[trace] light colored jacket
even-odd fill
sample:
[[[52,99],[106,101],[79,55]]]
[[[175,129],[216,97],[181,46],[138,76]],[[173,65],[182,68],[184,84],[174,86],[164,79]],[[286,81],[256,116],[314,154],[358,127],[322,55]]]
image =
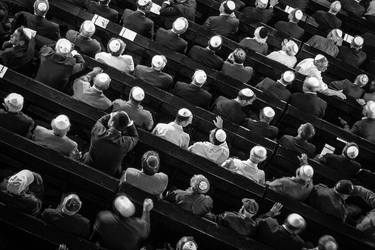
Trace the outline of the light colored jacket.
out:
[[[197,142],[193,144],[193,145],[189,147],[189,151],[190,151],[207,159],[214,162],[219,165],[221,165],[229,156],[229,149],[227,143],[225,142],[219,145],[215,145],[210,142],[206,141],[207,142]]]
[[[226,168],[234,172],[244,176],[259,184],[264,185],[265,183],[265,174],[263,170],[258,169],[258,166],[249,160],[243,161],[233,158],[231,158],[227,160],[222,164],[222,167]]]
[[[188,149],[190,138],[189,134],[185,133],[183,130],[182,126],[179,125],[174,122],[167,123],[169,124],[161,123],[157,124],[152,133],[153,134],[166,140],[184,149]]]

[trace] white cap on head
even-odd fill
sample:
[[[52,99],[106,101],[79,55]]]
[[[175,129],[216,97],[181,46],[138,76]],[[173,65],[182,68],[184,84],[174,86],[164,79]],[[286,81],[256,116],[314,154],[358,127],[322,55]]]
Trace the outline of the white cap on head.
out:
[[[187,108],[183,108],[179,110],[178,113],[179,116],[187,118],[187,117],[191,117],[192,116],[192,112],[188,109]]]
[[[225,141],[227,137],[226,132],[222,129],[217,129],[215,133],[215,136],[216,140],[222,143],[225,142]]]
[[[15,93],[11,93],[5,98],[4,99],[4,103],[9,111],[12,112],[19,112],[22,110],[24,102],[24,99],[22,95]]]
[[[197,85],[201,86],[205,83],[207,79],[207,75],[206,75],[205,71],[201,70],[196,70],[193,76],[193,80],[196,84]]]
[[[299,21],[300,20],[303,18],[303,12],[300,10],[296,10],[294,14],[294,18]]]
[[[357,76],[357,78],[358,80],[361,85],[362,86],[366,85],[368,83],[369,79],[367,75],[365,74],[361,74]]]
[[[315,77],[306,77],[303,84],[303,90],[306,91],[311,91],[315,92],[319,90],[321,86],[319,80]]]
[[[110,51],[110,52],[114,53],[118,53],[122,48],[122,45],[120,40],[118,39],[114,39],[112,40],[108,43],[108,47]]]
[[[63,130],[62,131],[66,130],[70,127],[70,123],[69,118],[65,115],[59,115],[52,121],[53,127],[59,130]]]
[[[364,39],[360,36],[355,36],[352,42],[352,44],[356,47],[362,47],[364,43]]]
[[[209,45],[213,48],[217,48],[221,46],[222,44],[222,40],[221,36],[217,35],[216,35],[212,37],[211,37],[209,41]]]
[[[149,0],[137,0],[137,5],[141,7],[143,7],[151,3],[153,1]]]
[[[271,107],[265,107],[265,109],[264,107],[262,111],[264,115],[264,116],[270,119],[274,118],[275,114],[274,108],[273,110]]]
[[[373,101],[368,101],[365,106],[364,108],[366,112],[366,116],[369,118],[375,118],[375,102]]]
[[[293,213],[289,215],[286,220],[289,225],[297,229],[302,229],[304,228],[306,224],[304,218],[298,214],[294,213]]]
[[[294,42],[294,41],[290,40],[285,44],[285,48],[287,52],[288,50],[291,54],[291,55],[295,56],[298,53],[299,49],[298,45]]]
[[[300,167],[297,170],[297,176],[306,181],[312,179],[314,174],[314,172],[313,168],[309,165],[304,165]]]
[[[137,86],[136,86],[132,88],[131,93],[132,98],[136,101],[140,102],[144,100],[145,94],[143,89]]]
[[[262,146],[255,146],[251,149],[250,154],[250,158],[256,158],[254,159],[258,162],[257,163],[264,161],[267,157],[267,150]]]
[[[293,82],[295,78],[295,73],[293,71],[287,70],[289,71],[285,71],[282,76],[283,81],[289,83]]]
[[[111,81],[111,79],[108,74],[104,73],[100,73],[96,75],[94,79],[94,83],[95,87],[99,89],[100,90],[104,90],[108,89],[109,85]]]
[[[41,12],[43,12],[47,11],[48,7],[47,3],[45,2],[39,2],[36,6],[37,10]]]
[[[26,29],[24,26],[23,31],[25,35],[28,39],[29,40],[35,37],[36,33],[34,30],[27,28]]]
[[[85,20],[82,24],[80,28],[80,31],[86,33],[90,35],[94,34],[96,29],[95,26],[95,24],[90,20]]]
[[[189,23],[187,19],[184,17],[178,17],[173,23],[172,28],[177,34],[181,34],[185,32],[188,28]]]
[[[245,88],[241,90],[240,89],[240,94],[248,98],[251,98],[255,95],[253,91],[249,88]]]
[[[129,198],[124,195],[121,195],[117,197],[116,198],[114,201],[114,206],[118,213],[123,217],[127,218],[133,216],[135,213],[135,207],[133,203],[131,202]]]
[[[340,1],[336,1],[332,2],[330,6],[330,10],[335,11],[333,12],[338,12],[340,11],[342,6]]]
[[[156,55],[152,58],[152,62],[151,62],[154,69],[158,70],[162,70],[166,65],[167,61],[166,57],[163,55]]]
[[[56,52],[62,54],[67,54],[71,52],[73,46],[71,42],[68,40],[64,38],[62,38],[58,40],[55,47]]]
[[[263,5],[268,5],[268,0],[257,0],[257,2]]]
[[[359,151],[358,147],[357,147],[353,145],[354,146],[350,146],[346,149],[346,153],[347,157],[350,157],[348,158],[353,159],[357,157],[359,153]]]
[[[343,34],[343,33],[341,29],[334,29],[330,32],[333,32],[331,33],[338,37],[342,38]]]
[[[10,177],[9,177],[7,185],[7,189],[10,193],[19,195],[22,192],[34,181],[34,177],[33,173],[29,170],[23,170],[21,171]]]
[[[235,2],[230,0],[227,1],[223,3],[225,4],[227,9],[230,11],[234,11],[236,7]]]

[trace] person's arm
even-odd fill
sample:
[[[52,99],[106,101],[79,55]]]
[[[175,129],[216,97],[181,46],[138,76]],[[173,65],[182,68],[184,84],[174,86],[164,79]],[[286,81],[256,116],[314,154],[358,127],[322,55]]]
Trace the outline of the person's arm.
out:
[[[372,208],[375,208],[375,193],[372,191],[364,187],[358,185],[354,185],[354,188],[352,193],[351,194],[351,195],[360,197],[361,198]]]
[[[100,118],[95,124],[92,130],[91,134],[94,135],[102,135],[107,129],[107,125],[109,120],[111,116],[111,114],[107,114]]]
[[[131,124],[127,129],[126,133],[122,135],[122,140],[128,144],[128,151],[131,151],[136,145],[139,139],[139,136],[136,128],[134,124]],[[127,139],[129,140],[126,140]]]
[[[154,125],[154,121],[151,113],[148,113],[147,118],[147,122],[145,123],[145,127],[148,131],[152,131],[150,130],[152,129]]]
[[[361,129],[359,124],[358,123],[357,121],[352,127],[351,129],[346,129],[348,130],[352,133],[358,135]],[[349,127],[347,124],[345,125],[348,127]]]
[[[211,17],[208,17],[203,25],[203,27],[209,30],[210,30]]]
[[[280,203],[279,202],[275,203],[271,209],[266,213],[262,214],[258,216],[257,215],[257,219],[261,219],[269,217],[275,217],[279,215],[280,215],[281,212],[280,212],[283,207],[284,206]]]
[[[85,61],[81,55],[78,52],[72,51],[75,52],[73,56],[75,58],[76,62],[73,68],[73,70],[72,74],[78,73],[79,72],[83,70],[85,65]]]
[[[147,198],[147,199],[144,200],[143,207],[143,211],[142,215],[141,220],[145,222],[145,227],[147,233],[146,234],[148,235],[150,231],[150,212],[153,208],[153,202],[152,200]]]

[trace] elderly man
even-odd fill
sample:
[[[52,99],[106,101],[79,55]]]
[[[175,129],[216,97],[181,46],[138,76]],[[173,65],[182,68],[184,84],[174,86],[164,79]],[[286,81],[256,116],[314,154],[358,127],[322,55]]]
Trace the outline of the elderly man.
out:
[[[272,1],[264,0],[256,0],[255,3],[255,7],[251,6],[248,6],[244,8],[241,12],[243,13],[244,19],[247,23],[251,24],[260,23],[264,23],[266,24],[272,19],[273,15],[273,8],[278,2],[279,1],[271,0]],[[267,7],[269,3],[269,8],[267,8]]]
[[[101,46],[99,42],[91,37],[95,34],[96,27],[95,29],[95,25],[91,20],[87,20],[82,23],[80,27],[80,31],[78,32],[74,30],[70,30],[66,33],[66,37],[70,42],[74,44],[76,49],[81,53],[90,56],[88,57],[93,57],[98,53],[101,51]]]
[[[154,123],[152,115],[150,111],[143,109],[143,106],[141,104],[145,97],[145,94],[142,88],[136,86],[131,89],[129,96],[129,100],[125,101],[120,99],[116,99],[113,103],[113,108],[112,112],[121,111],[125,111],[134,122],[137,127],[143,128],[150,131],[153,127]]]
[[[128,29],[132,30],[140,35],[148,38],[153,39],[154,33],[154,22],[149,18],[145,16],[150,12],[150,11],[153,4],[152,0],[137,0],[136,4],[137,6],[137,10],[133,11],[129,9],[125,9],[123,15],[121,19],[122,25]]]
[[[171,27],[173,22],[176,18],[183,17],[190,21],[195,21],[196,1],[197,0],[165,0],[161,6],[160,12],[160,16],[164,19],[164,27],[168,29]]]
[[[34,128],[34,120],[22,112],[23,107],[24,103],[24,97],[16,93],[12,93],[5,97],[3,105],[4,109],[0,109],[0,126],[22,136],[30,138],[32,135],[32,131]]]
[[[66,156],[71,157],[75,159],[81,159],[81,154],[78,149],[78,144],[74,141],[70,139],[67,135],[70,129],[71,125],[68,117],[64,115],[59,115],[51,121],[51,128],[53,129],[48,129],[41,126],[36,126],[33,135],[32,139],[38,144],[54,150]]]
[[[134,73],[136,77],[146,82],[151,85],[159,88],[165,90],[170,90],[173,84],[173,77],[167,73],[163,72],[163,70],[167,63],[167,58],[163,55],[155,55],[152,59],[151,63],[151,67],[149,67],[142,65],[137,65]]]
[[[66,39],[61,39],[57,41],[55,46],[55,50],[48,46],[44,46],[40,51],[40,64],[39,69],[35,78],[36,80],[56,89],[62,91],[65,89],[70,77],[74,74],[79,72],[83,70],[85,62],[82,56],[74,50],[72,51],[73,47],[72,43]]]
[[[303,15],[303,12],[299,9],[295,9],[291,12],[290,12],[288,16],[289,22],[283,21],[278,21],[274,26],[277,30],[282,32],[294,38],[299,39],[303,36],[304,32],[304,29],[299,26],[298,27],[298,22],[302,19]]]
[[[85,75],[80,77],[74,81],[73,86],[73,98],[77,100],[81,101],[100,110],[104,111],[108,109],[113,103],[105,96],[103,92],[109,88],[111,80],[108,74],[104,73],[102,69],[98,67],[94,67],[92,71]],[[90,82],[94,82],[93,83],[92,87]]]
[[[248,51],[252,51],[265,55],[268,53],[268,46],[267,41],[269,33],[269,31],[264,26],[260,26],[255,29],[253,38],[247,37],[244,38],[240,41],[239,46]]]
[[[369,80],[368,76],[365,74],[362,74],[358,75],[354,81],[354,82],[349,81],[351,80],[346,79],[339,81],[335,81],[331,82],[328,86],[332,89],[336,90],[341,91],[348,97],[350,97],[356,100],[361,99],[365,93],[364,87],[366,86]]]
[[[42,207],[42,201],[37,195],[30,191],[30,186],[35,183],[40,186],[44,186],[41,178],[39,174],[34,173],[29,170],[23,170],[5,179],[0,183],[0,201],[4,204],[11,209],[15,209],[28,214],[35,215],[39,214]]]
[[[181,53],[186,53],[188,43],[184,39],[180,37],[188,29],[189,23],[187,19],[183,17],[179,17],[173,22],[172,27],[169,31],[161,27],[157,30],[155,37],[155,43],[161,47],[169,51],[173,51]]]
[[[124,189],[122,184],[126,183],[136,187],[146,192],[156,196],[161,197],[163,192],[166,190],[168,183],[168,177],[165,173],[159,172],[160,165],[160,161],[159,154],[154,151],[148,151],[143,154],[141,161],[141,165],[142,169],[140,170],[133,168],[127,168],[127,169],[120,180],[119,187],[120,193],[123,189],[126,190],[126,186]]]
[[[53,40],[58,40],[60,37],[59,25],[53,22],[48,20],[45,18],[49,9],[49,4],[48,0],[36,0],[33,5],[34,9],[34,15],[28,12],[22,11],[15,14],[14,19],[12,25],[13,31],[17,28],[22,25],[27,27],[36,31],[38,35],[46,37]]]
[[[209,141],[201,142],[197,142],[188,148],[191,152],[201,156],[219,165],[221,165],[229,156],[229,149],[226,140],[227,136],[225,131],[223,129],[223,121],[219,115],[214,122],[216,128],[210,131],[209,137]]]
[[[230,0],[226,0],[221,3],[219,10],[220,14],[219,16],[212,16],[208,17],[203,26],[208,30],[213,33],[219,35],[231,37],[233,37],[236,32],[237,32],[239,24],[239,19],[235,18],[234,11],[236,8],[235,2]]]
[[[222,164],[222,167],[226,168],[251,180],[259,184],[264,185],[265,183],[265,175],[264,171],[259,169],[257,166],[267,159],[267,151],[264,147],[260,146],[254,146],[250,151],[250,155],[248,160],[244,161],[234,158],[230,158]]]
[[[134,148],[138,141],[139,137],[135,126],[133,122],[129,117],[127,113],[123,111],[113,112],[110,114],[105,115],[96,122],[91,132],[91,141],[89,150],[84,157],[84,162],[89,165],[106,173],[117,177],[122,171],[122,166],[121,164],[124,157]]]
[[[246,59],[246,53],[243,49],[239,48],[237,48],[229,55],[227,61],[225,61],[221,70],[221,72],[241,82],[242,83],[247,83],[251,80],[254,71],[252,67],[248,66],[244,67],[244,63]]]
[[[312,16],[318,24],[319,25],[319,29],[323,31],[328,33],[329,30],[340,28],[342,23],[342,22],[337,16],[341,9],[341,5],[340,1],[336,1],[332,2],[328,11],[328,12],[324,10],[317,10]]]
[[[324,100],[317,96],[317,92],[319,91],[320,85],[318,78],[313,77],[306,77],[303,84],[303,93],[293,93],[290,99],[290,104],[294,106],[303,112],[320,118],[324,117],[326,108],[327,108],[327,104]]]
[[[222,67],[224,62],[222,58],[215,54],[221,49],[222,44],[222,40],[221,36],[217,35],[216,35],[212,37],[211,37],[208,42],[208,46],[205,48],[202,47],[197,45],[194,45],[189,52],[189,56],[190,58],[204,66],[217,70],[221,70]]]
[[[261,136],[268,138],[272,140],[276,138],[279,132],[279,130],[277,127],[270,125],[275,116],[275,110],[270,107],[265,107],[259,111],[259,120],[250,120],[252,119],[247,120],[245,126],[255,133]]]
[[[100,246],[109,249],[116,249],[133,250],[140,249],[142,241],[148,237],[150,233],[150,212],[153,208],[153,201],[150,199],[145,199],[143,203],[143,208],[142,217],[140,218],[135,217],[135,207],[134,205],[125,194],[120,193],[115,199],[113,203],[114,212],[108,211],[100,211],[94,225],[93,232],[90,239],[100,244]]]
[[[48,208],[43,211],[41,215],[42,219],[47,223],[65,232],[74,234],[83,238],[89,238],[91,231],[91,226],[89,220],[78,213],[81,209],[82,203],[78,195],[74,194],[69,194],[64,197],[59,205],[54,209]]]
[[[305,243],[303,239],[298,235],[303,231],[306,226],[306,223],[303,217],[298,214],[292,213],[286,219],[284,223],[281,226],[275,218],[269,217],[259,220],[258,221],[257,229],[255,239],[260,241],[276,249],[300,250],[304,247]]]
[[[316,147],[312,144],[307,141],[312,138],[315,134],[315,130],[312,124],[308,123],[304,123],[306,124],[303,124],[299,127],[297,132],[297,136],[286,135],[282,136],[279,142],[282,147],[288,150],[294,151],[296,153],[301,154],[305,153],[306,154],[310,157],[314,157],[315,155]]]
[[[190,103],[204,109],[208,109],[211,103],[212,99],[212,95],[206,90],[201,87],[207,82],[207,77],[206,73],[202,70],[196,70],[193,76],[192,75],[192,80],[190,84],[178,81],[170,92],[179,97],[180,97]]]
[[[167,193],[165,199],[176,204],[181,208],[186,211],[190,212],[196,215],[203,216],[207,215],[213,208],[213,201],[211,197],[205,194],[210,190],[210,184],[207,178],[202,175],[194,175],[190,181],[190,187],[185,190],[178,189]]]
[[[237,97],[233,99],[229,99],[223,96],[219,96],[215,101],[212,108],[213,112],[235,123],[240,124],[245,123],[248,118],[246,113],[244,112],[243,108],[249,106],[256,100],[256,95],[250,88],[246,88],[239,91]],[[251,114],[255,117],[257,115]]]
[[[178,111],[174,121],[167,124],[165,123],[161,123],[157,124],[152,132],[155,135],[176,145],[184,149],[188,149],[190,141],[190,135],[183,131],[183,128],[186,127],[192,123],[193,115],[190,110],[186,109],[187,108],[183,108]]]
[[[293,68],[297,62],[297,60],[296,56],[299,50],[299,49],[298,45],[293,41],[284,39],[286,40],[283,40],[281,46],[282,46],[281,50],[272,52],[266,57],[270,59],[278,62],[290,68]]]
[[[256,87],[257,88],[261,90],[266,94],[287,102],[290,98],[292,94],[291,93],[287,88],[288,85],[292,84],[295,78],[295,75],[293,71],[285,71],[281,76],[280,80],[275,81],[270,78],[267,77],[257,84]]]
[[[341,30],[337,29],[332,29],[329,33],[326,38],[319,35],[315,35],[308,40],[306,44],[319,50],[333,57],[337,56],[339,52],[339,47],[337,47],[342,45],[342,36],[343,34]]]
[[[107,47],[107,51],[109,52],[101,52],[95,55],[95,59],[98,61],[116,69],[122,72],[128,73],[132,73],[134,70],[134,64],[133,59],[131,55],[123,55],[124,51],[125,51],[126,45],[123,41],[122,39],[117,38],[113,38],[108,42]]]
[[[350,47],[344,46],[341,47],[338,56],[342,61],[357,68],[358,68],[364,63],[367,58],[366,54],[362,49],[364,43],[364,39],[360,36],[355,36],[350,45]]]

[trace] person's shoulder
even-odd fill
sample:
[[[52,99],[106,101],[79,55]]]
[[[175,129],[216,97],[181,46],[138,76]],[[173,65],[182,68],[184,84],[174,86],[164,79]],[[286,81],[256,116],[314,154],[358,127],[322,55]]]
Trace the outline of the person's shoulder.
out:
[[[154,176],[161,181],[167,182],[168,180],[168,175],[166,175],[166,174],[162,172],[159,172],[154,175]]]
[[[107,210],[105,211],[100,211],[97,216],[97,221],[107,223],[105,222],[110,222],[114,220],[115,218],[114,214],[111,212]]]
[[[141,174],[141,171],[135,168],[127,168],[125,172],[126,177],[127,176],[130,175],[134,176],[139,174],[140,172]]]

